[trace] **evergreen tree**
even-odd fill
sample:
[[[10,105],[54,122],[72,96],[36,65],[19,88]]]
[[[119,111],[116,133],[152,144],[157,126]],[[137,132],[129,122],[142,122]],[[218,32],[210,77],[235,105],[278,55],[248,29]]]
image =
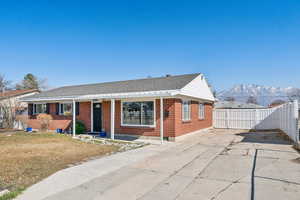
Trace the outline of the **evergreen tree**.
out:
[[[47,88],[46,87],[46,80],[41,80],[37,78],[37,77],[30,73],[29,73],[25,75],[24,78],[21,83],[20,83],[16,85],[16,89],[39,89],[39,90]]]

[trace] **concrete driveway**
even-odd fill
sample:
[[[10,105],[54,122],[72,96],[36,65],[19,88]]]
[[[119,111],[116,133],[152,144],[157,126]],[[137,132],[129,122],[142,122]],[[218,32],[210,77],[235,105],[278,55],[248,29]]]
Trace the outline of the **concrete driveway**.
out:
[[[287,141],[283,140],[278,134],[269,132],[261,133],[250,133],[233,130],[213,130],[190,136],[183,141],[174,143],[167,143],[163,145],[153,145],[88,162],[81,165],[63,170],[26,190],[18,199],[29,200],[41,199],[50,200],[83,200],[98,200],[103,199],[108,200],[155,199],[172,200],[170,199],[187,200],[193,199],[204,200],[261,199],[283,200],[281,199],[300,200],[300,156]]]

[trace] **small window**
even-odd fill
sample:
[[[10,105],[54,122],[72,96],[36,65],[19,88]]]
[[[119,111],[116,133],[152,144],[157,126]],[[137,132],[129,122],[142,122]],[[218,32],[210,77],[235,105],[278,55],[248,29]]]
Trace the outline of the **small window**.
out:
[[[60,110],[59,108],[60,112],[59,111],[60,115],[72,115],[72,103],[61,103],[60,106]]]
[[[199,104],[199,119],[204,120],[205,118],[205,105],[200,103]]]
[[[33,114],[36,114],[34,115],[39,114],[46,113],[47,109],[47,104],[34,104],[33,107]]]
[[[182,119],[183,121],[187,121],[191,120],[191,114],[190,101],[188,101],[184,100],[183,102],[182,100]]]
[[[122,125],[127,126],[125,125],[132,126],[155,126],[154,101],[144,101],[142,102],[122,102]]]

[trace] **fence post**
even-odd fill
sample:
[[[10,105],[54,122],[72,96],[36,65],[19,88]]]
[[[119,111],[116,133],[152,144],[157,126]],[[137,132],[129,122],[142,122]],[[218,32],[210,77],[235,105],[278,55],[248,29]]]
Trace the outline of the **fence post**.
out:
[[[255,127],[254,127],[256,131],[258,129],[259,119],[259,114],[260,114],[256,108],[255,111]]]
[[[229,109],[226,109],[226,121],[227,129],[229,129]]]
[[[298,122],[299,118],[299,107],[298,100],[294,100],[294,107],[293,105],[294,109],[294,113],[296,124],[296,143],[300,142],[299,141],[299,120]]]

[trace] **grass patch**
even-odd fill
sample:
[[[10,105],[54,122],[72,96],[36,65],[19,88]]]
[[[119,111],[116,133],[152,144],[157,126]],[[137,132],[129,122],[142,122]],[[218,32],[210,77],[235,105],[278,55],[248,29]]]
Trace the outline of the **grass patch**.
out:
[[[6,134],[0,133],[0,153],[1,157],[0,168],[0,190],[7,189],[12,192],[0,198],[0,200],[9,199],[9,196],[13,196],[18,194],[22,191],[18,188],[25,188],[37,182],[60,170],[87,160],[116,152],[118,151],[120,147],[113,145],[107,145],[91,144],[72,139],[70,136],[48,133],[33,133],[17,132],[13,134]]]
[[[2,196],[0,196],[0,200],[11,200],[15,198],[20,194],[22,193],[23,189],[18,189],[12,192],[10,192]]]

